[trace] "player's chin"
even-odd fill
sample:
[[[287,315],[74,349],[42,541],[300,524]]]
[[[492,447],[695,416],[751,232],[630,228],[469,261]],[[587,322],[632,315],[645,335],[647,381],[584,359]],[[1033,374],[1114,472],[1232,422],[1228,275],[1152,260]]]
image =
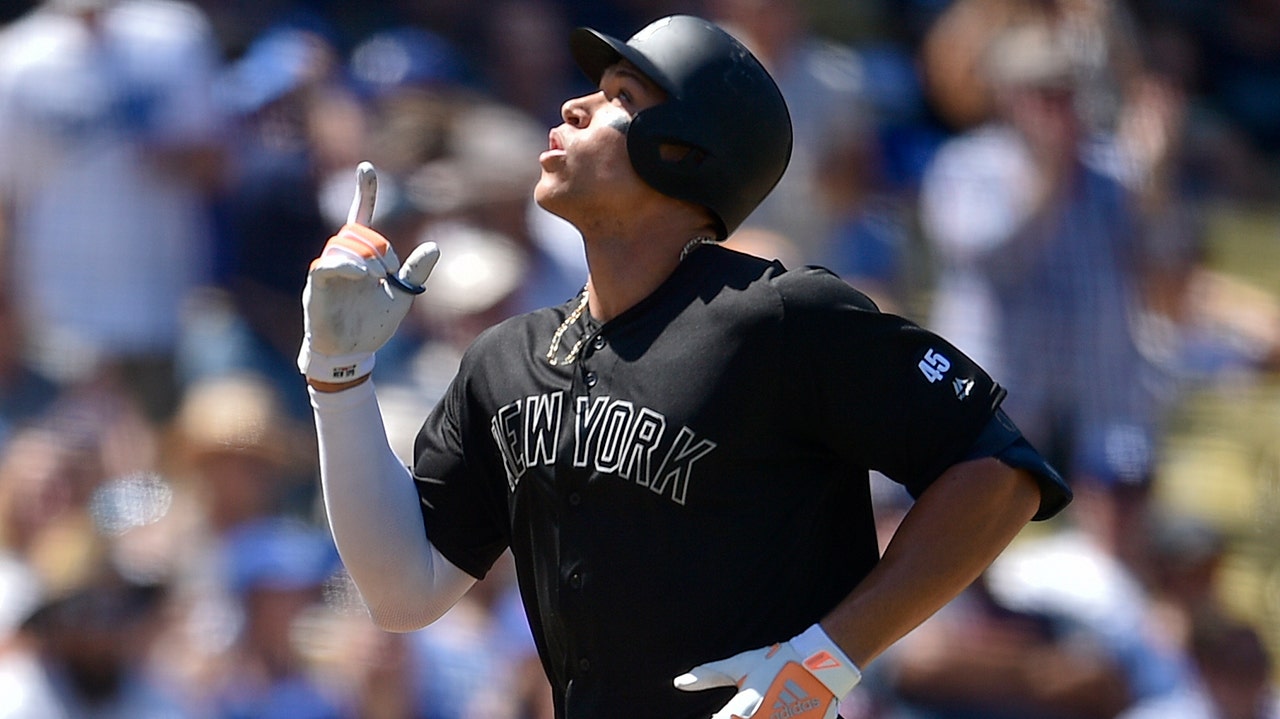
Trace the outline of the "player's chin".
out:
[[[544,210],[576,226],[573,204],[560,187],[545,187],[540,183],[535,187],[534,198],[537,205]]]
[[[544,170],[539,180],[534,187],[533,195],[536,203],[545,209],[554,212],[553,208],[561,194],[561,181],[555,175]]]

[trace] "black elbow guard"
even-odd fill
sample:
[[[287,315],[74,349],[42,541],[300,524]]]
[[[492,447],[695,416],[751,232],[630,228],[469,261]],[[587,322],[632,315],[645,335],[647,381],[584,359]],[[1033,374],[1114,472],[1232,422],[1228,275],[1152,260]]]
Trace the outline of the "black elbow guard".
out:
[[[1040,508],[1032,520],[1037,521],[1050,518],[1063,509],[1072,499],[1072,493],[1068,485],[1057,471],[1026,439],[1018,428],[1002,409],[997,409],[965,456],[965,460],[993,457],[1011,467],[1026,471],[1035,477],[1041,492]]]

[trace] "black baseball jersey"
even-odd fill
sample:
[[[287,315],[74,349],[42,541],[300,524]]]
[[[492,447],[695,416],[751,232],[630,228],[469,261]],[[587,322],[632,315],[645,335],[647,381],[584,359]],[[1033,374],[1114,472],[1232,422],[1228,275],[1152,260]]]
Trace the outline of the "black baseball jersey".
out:
[[[558,718],[706,719],[734,694],[731,689],[686,693],[673,688],[671,679],[698,664],[792,637],[813,623],[846,596],[879,559],[867,471],[879,470],[917,495],[970,448],[1001,402],[1003,390],[952,345],[902,318],[879,312],[866,297],[829,272],[815,268],[787,271],[780,265],[715,246],[694,251],[653,295],[607,323],[596,323],[586,313],[563,333],[559,357],[583,339],[574,363],[554,366],[546,359],[551,339],[579,301],[510,319],[482,334],[467,353],[448,394],[430,415],[417,437],[415,470],[428,537],[458,567],[479,578],[509,546],[533,632],[556,695]],[[1046,507],[1059,502],[1046,479]]]

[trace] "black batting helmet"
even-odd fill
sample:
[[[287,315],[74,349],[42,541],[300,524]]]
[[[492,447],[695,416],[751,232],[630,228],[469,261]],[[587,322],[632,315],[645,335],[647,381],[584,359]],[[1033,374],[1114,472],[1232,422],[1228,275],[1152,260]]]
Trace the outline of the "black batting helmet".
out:
[[[667,101],[636,113],[628,131],[627,144],[630,160],[640,178],[661,193],[707,207],[719,221],[722,238],[735,230],[775,186],[787,167],[793,146],[790,115],[780,90],[763,66],[741,43],[716,25],[695,16],[678,15],[656,20],[624,42],[589,28],[578,28],[570,35],[570,49],[580,68],[597,84],[606,68],[625,58],[668,94]],[[677,160],[664,159],[659,149],[666,144],[690,149]]]

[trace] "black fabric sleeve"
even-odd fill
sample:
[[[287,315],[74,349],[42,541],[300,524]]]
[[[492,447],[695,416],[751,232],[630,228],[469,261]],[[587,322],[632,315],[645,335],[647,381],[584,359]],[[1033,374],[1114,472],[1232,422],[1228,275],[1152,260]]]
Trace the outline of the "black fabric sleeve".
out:
[[[962,459],[1003,399],[1005,391],[975,363],[946,340],[901,317],[878,311],[872,303],[842,280],[819,267],[788,272],[775,280],[784,302],[784,341],[791,350],[797,367],[792,377],[796,398],[796,421],[811,437],[852,465],[877,470],[919,496],[945,469]]]
[[[426,419],[415,440],[413,469],[425,528],[430,540],[450,561],[477,579],[482,579],[509,544],[504,495],[495,498],[491,482],[485,482],[486,472],[476,470],[487,461],[485,453],[492,442],[484,442],[475,428],[468,429],[466,362],[463,369],[454,380],[445,396]]]

